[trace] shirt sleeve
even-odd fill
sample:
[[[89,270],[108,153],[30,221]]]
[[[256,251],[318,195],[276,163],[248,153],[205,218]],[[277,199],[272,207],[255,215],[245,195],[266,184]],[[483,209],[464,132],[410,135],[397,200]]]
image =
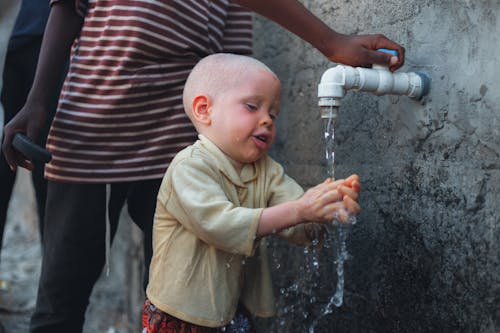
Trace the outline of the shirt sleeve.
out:
[[[270,207],[288,201],[297,199],[302,196],[304,192],[301,186],[294,180],[285,173],[283,168],[280,164],[270,159],[268,163],[271,163],[270,181],[269,192],[270,193],[267,206]]]
[[[224,177],[216,168],[210,167],[209,163],[200,159],[191,157],[184,160],[175,165],[168,180],[171,185],[171,193],[165,204],[167,209],[183,226],[202,240],[218,249],[228,252],[249,256],[253,254],[255,247],[255,235],[263,208],[256,209],[241,207],[230,200],[231,193],[225,193],[232,190],[231,186],[224,187]]]
[[[86,15],[88,7],[88,0],[50,0],[50,6],[51,6],[55,3],[69,2],[73,2],[75,10],[80,17],[84,18]]]
[[[303,195],[304,191],[302,187],[294,180],[285,173],[283,167],[275,161],[272,161],[271,173],[270,194],[268,202],[269,207],[288,201],[297,199]],[[279,236],[297,245],[306,246],[310,245],[312,240],[306,232],[303,224],[298,225],[285,229],[279,233]]]

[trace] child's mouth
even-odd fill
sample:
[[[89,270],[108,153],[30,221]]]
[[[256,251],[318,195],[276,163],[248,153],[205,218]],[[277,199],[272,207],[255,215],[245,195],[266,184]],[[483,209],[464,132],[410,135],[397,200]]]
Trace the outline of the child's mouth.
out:
[[[268,139],[266,136],[259,135],[254,137],[258,138],[257,139],[265,143],[267,143]]]

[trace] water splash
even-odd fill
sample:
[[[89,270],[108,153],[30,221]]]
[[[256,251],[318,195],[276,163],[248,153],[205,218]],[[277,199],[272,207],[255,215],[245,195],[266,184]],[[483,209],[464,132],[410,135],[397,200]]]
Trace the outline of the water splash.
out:
[[[334,307],[339,307],[343,304],[344,286],[344,262],[349,258],[348,254],[346,242],[350,231],[351,225],[356,222],[355,217],[353,216],[349,218],[348,224],[342,224],[335,218],[331,223],[327,225],[327,244],[332,244],[335,249],[335,259],[332,261],[335,266],[335,270],[337,274],[337,284],[335,292],[330,298],[328,302],[322,309],[321,313],[315,319],[309,328],[309,333],[314,333],[314,330],[321,318],[334,312]],[[334,129],[335,121],[338,109],[332,106],[329,111],[329,114],[324,115],[325,123],[324,137],[325,139],[325,156],[327,172],[327,176],[333,179],[335,176],[335,152],[334,148],[335,136]]]
[[[343,224],[336,218],[326,225],[327,232],[322,249],[331,252],[331,260],[325,265],[320,267],[319,250],[314,247],[307,247],[303,249],[305,261],[300,266],[300,274],[290,285],[280,288],[277,300],[278,314],[274,323],[276,331],[281,332],[298,327],[290,325],[300,325],[302,332],[314,333],[316,328],[324,317],[332,313],[343,304],[344,290],[344,264],[349,258],[347,247],[347,241],[352,225],[356,223],[356,216],[350,216],[347,224]],[[326,171],[327,177],[335,178],[335,170],[334,127],[338,109],[331,106],[330,110],[323,109],[321,118],[325,120],[324,128]],[[337,277],[337,284],[333,295],[316,295],[317,291],[321,288],[320,270],[325,269],[330,272],[335,269]],[[284,268],[276,251],[272,251],[272,267],[276,272]],[[275,248],[277,244],[271,247]]]
[[[303,255],[304,260],[296,263],[299,270],[299,274],[294,276],[287,284],[279,288],[276,306],[277,311],[277,315],[272,324],[274,328],[269,332],[285,332],[296,329],[300,327],[299,331],[306,332],[311,322],[317,315],[321,311],[321,303],[316,294],[321,287],[320,282],[320,268],[319,262],[320,252],[318,248],[312,247],[305,247],[301,249],[296,248],[295,251],[300,251]],[[272,267],[276,274],[287,276],[290,272],[290,267],[278,263],[285,259],[279,251],[272,251],[273,264]],[[277,248],[280,244],[284,244],[280,239],[274,239],[272,248]]]

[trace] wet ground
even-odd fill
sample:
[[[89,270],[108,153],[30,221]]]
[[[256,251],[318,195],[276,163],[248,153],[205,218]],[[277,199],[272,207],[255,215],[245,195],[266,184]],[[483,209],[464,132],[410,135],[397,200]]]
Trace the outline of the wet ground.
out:
[[[13,197],[10,204],[0,261],[0,321],[4,326],[7,333],[28,333],[30,315],[34,308],[36,297],[36,290],[40,271],[41,255],[35,202],[29,172],[22,170],[18,175]],[[87,312],[84,333],[98,332],[111,333],[118,333],[141,332],[138,326],[140,313],[141,292],[130,292],[131,285],[137,287],[137,281],[131,281],[131,277],[137,279],[140,274],[130,274],[130,266],[137,266],[137,262],[129,260],[128,254],[135,251],[128,238],[122,239],[118,235],[112,250],[110,275],[101,277],[93,292],[90,305]],[[117,233],[130,236],[130,223],[120,223],[125,229]]]

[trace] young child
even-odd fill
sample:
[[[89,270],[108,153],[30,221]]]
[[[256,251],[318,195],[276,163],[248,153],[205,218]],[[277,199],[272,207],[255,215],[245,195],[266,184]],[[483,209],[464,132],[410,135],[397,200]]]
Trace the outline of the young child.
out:
[[[163,178],[158,197],[153,229],[153,255],[143,314],[143,333],[166,332],[208,332],[231,331],[231,325],[237,325],[239,332],[254,332],[249,314],[263,317],[274,315],[274,303],[270,272],[267,260],[265,235],[277,233],[297,244],[306,246],[322,232],[321,223],[328,223],[336,217],[346,223],[350,214],[357,214],[360,208],[357,202],[359,187],[358,177],[354,175],[345,180],[327,180],[304,193],[301,187],[284,173],[283,168],[266,153],[275,139],[276,131],[274,121],[280,110],[280,81],[269,68],[257,60],[246,56],[219,53],[205,57],[194,67],[186,82],[183,95],[184,108],[199,134],[199,140],[176,155]]]

